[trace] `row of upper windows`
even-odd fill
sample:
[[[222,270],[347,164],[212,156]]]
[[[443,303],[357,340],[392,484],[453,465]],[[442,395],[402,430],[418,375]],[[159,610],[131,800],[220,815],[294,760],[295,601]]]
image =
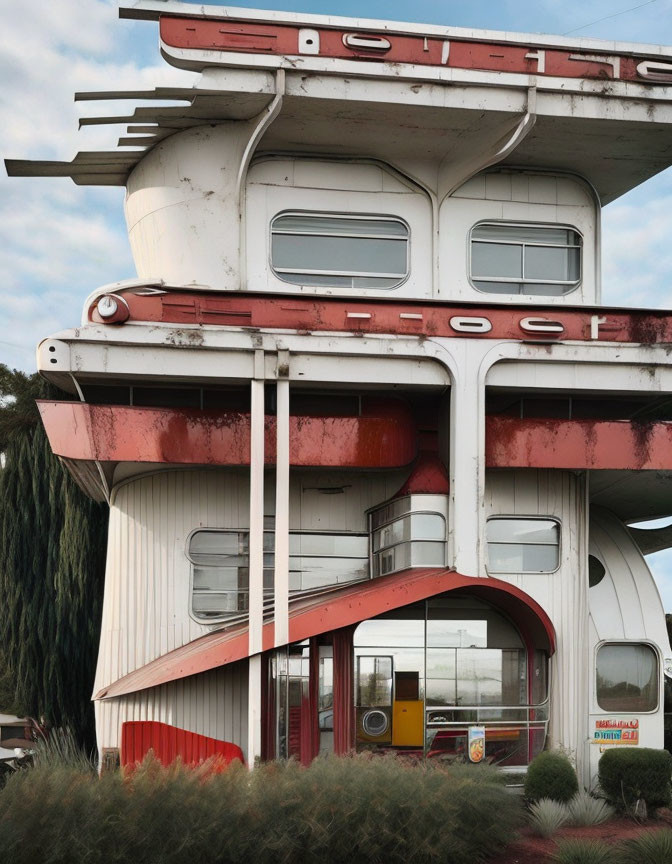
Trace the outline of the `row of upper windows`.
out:
[[[272,269],[281,281],[304,286],[357,289],[392,289],[400,286],[410,275],[410,227],[402,219],[382,216],[333,214],[310,212],[286,212],[275,216],[270,225],[271,243],[270,256]],[[582,238],[577,230],[567,226],[501,222],[480,222],[472,227],[469,236],[469,277],[473,287],[485,293],[560,296],[568,293],[580,285]]]

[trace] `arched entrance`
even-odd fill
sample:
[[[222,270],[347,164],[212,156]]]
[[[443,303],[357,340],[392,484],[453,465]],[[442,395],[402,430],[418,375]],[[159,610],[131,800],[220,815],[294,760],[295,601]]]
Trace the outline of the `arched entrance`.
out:
[[[479,748],[469,743],[480,736],[483,759],[508,767],[526,765],[545,746],[548,722],[548,660],[554,649],[553,627],[541,609],[518,589],[496,580],[461,579],[463,584],[453,590],[432,596],[288,646],[268,656],[268,687],[265,709],[267,723],[265,757],[295,757],[306,763],[319,753],[356,751],[396,752],[420,758],[463,759],[477,757]]]

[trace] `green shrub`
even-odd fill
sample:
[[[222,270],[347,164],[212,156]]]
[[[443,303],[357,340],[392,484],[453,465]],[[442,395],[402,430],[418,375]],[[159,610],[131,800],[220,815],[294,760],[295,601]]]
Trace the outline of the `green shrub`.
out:
[[[397,758],[357,757],[318,759],[307,770],[292,762],[262,764],[251,773],[236,764],[220,774],[213,774],[208,765],[193,771],[176,764],[167,769],[149,757],[133,774],[109,773],[100,778],[69,764],[41,764],[12,776],[0,794],[0,857],[15,864],[131,864],[296,864],[344,864],[360,860],[376,864],[405,864],[418,861],[446,864],[476,864],[501,851],[522,822],[522,803],[505,789],[501,774],[488,765],[439,767],[429,764],[409,764]]]
[[[636,837],[625,842],[619,847],[618,864],[670,864],[672,860],[672,829],[647,831]]]
[[[525,796],[530,801],[537,801],[543,798],[549,798],[556,801],[567,802],[578,792],[578,781],[574,768],[566,755],[559,751],[543,751],[531,762],[526,775],[525,784]]]
[[[530,815],[529,819],[530,825],[534,833],[543,837],[549,837],[567,822],[569,818],[569,811],[567,805],[561,802],[546,798],[533,803],[530,808]]]
[[[614,852],[612,847],[602,841],[593,839],[567,839],[559,842],[551,860],[560,864],[614,864]]]
[[[569,821],[571,825],[579,827],[586,827],[603,823],[613,817],[615,811],[605,800],[601,799],[595,798],[585,791],[581,790],[571,799],[567,806],[569,813]]]
[[[639,800],[645,801],[648,810],[670,805],[671,798],[672,756],[667,751],[649,748],[625,747],[606,751],[600,759],[598,769],[599,783],[606,797],[612,804],[621,809],[632,809]]]

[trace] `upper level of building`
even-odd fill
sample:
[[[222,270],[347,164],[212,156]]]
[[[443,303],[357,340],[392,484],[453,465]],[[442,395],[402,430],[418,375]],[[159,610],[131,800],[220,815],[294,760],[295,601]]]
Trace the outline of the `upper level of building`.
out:
[[[70,176],[78,184],[126,185],[125,207],[130,239],[139,279],[176,288],[497,304],[590,305],[600,303],[600,208],[672,163],[672,48],[419,25],[193,5],[165,0],[142,0],[121,10],[122,16],[158,20],[162,55],[172,65],[201,73],[194,85],[133,92],[81,93],[76,98],[90,100],[136,99],[150,102],[127,116],[88,117],[83,122],[127,125],[114,152],[80,153],[69,163],[8,161],[10,175]]]

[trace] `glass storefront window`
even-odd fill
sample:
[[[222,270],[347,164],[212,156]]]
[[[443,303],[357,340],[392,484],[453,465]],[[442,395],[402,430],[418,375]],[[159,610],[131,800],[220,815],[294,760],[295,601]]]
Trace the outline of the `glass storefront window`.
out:
[[[596,694],[599,707],[604,710],[614,712],[645,712],[654,711],[658,707],[659,687],[659,671],[657,655],[649,645],[638,643],[606,643],[598,649],[596,663]]]
[[[532,666],[528,677],[528,652],[517,629],[507,617],[488,604],[468,596],[442,596],[360,624],[354,634],[355,666],[355,689],[357,704],[357,748],[408,750],[442,758],[466,758],[466,742],[469,725],[486,725],[486,759],[509,765],[523,765],[544,746],[547,717],[547,653],[539,649],[529,658]],[[379,710],[380,731],[373,733],[367,711]],[[377,694],[370,681],[385,682],[383,690]]]

